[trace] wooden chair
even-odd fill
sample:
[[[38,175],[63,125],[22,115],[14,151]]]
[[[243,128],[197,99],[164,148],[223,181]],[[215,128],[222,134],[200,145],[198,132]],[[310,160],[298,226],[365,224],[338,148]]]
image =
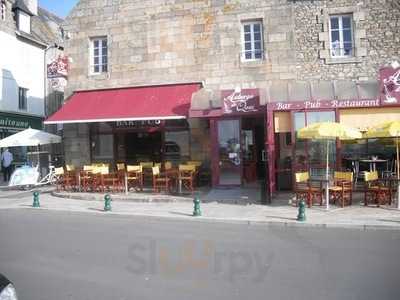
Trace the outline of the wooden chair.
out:
[[[126,170],[125,165],[125,163],[118,163],[116,164],[117,170],[118,171],[125,171]]]
[[[153,182],[153,191],[155,192],[159,192],[162,190],[164,190],[168,192],[171,192],[171,185],[172,181],[170,177],[168,177],[166,173],[162,174],[160,171],[160,168],[157,166],[153,167],[152,166]]]
[[[90,179],[90,190],[93,192],[104,192],[105,190],[105,186],[103,180],[102,175],[107,174],[108,174],[108,168],[107,171],[102,167],[96,164],[91,166],[92,167],[88,175],[89,175]]]
[[[340,202],[341,206],[350,205],[352,204],[353,180],[353,172],[342,172],[334,171],[334,186],[329,187],[329,192],[330,198],[336,205],[336,201]]]
[[[71,164],[67,164],[66,167],[66,171],[69,172],[74,172],[76,170],[75,166]]]
[[[79,181],[79,187],[80,191],[82,191],[87,192],[92,191],[92,187],[93,175],[92,176],[93,166],[91,165],[84,165],[82,169],[83,170],[80,170],[78,175]]]
[[[144,191],[143,190],[143,167],[140,165],[127,165],[127,172],[126,174],[127,178],[128,190],[132,187],[136,190]]]
[[[65,172],[63,167],[59,167],[54,169],[55,175],[57,176],[56,187],[57,191],[63,190],[65,188],[63,182]]]
[[[142,166],[143,172],[143,182],[147,182],[151,180],[153,176],[152,172],[153,162],[139,162],[140,166]]]
[[[195,168],[197,168],[201,167],[202,163],[202,161],[192,160],[191,161],[187,161],[186,164],[189,165],[193,165],[197,167]]]
[[[164,161],[164,170],[169,171],[167,170],[171,170],[173,169],[173,165],[170,161],[166,161],[165,163]]]
[[[364,196],[364,205],[366,206],[372,202],[378,206],[388,203],[390,206],[392,196],[391,194],[392,190],[389,181],[379,180],[378,173],[376,170],[371,172],[365,172],[364,179],[365,183]]]
[[[120,192],[124,191],[124,187],[125,183],[124,180],[124,176],[121,177],[118,172],[114,172],[110,173],[107,165],[104,165],[104,166],[100,168],[101,184],[101,190],[103,191]]]
[[[180,193],[182,189],[182,187],[184,187],[192,193],[194,192],[194,184],[196,172],[196,166],[194,165],[184,165],[180,164],[178,167],[178,179],[180,187]]]
[[[295,185],[296,203],[296,207],[301,199],[307,203],[308,207],[312,206],[315,199],[319,198],[320,205],[322,206],[322,199],[323,194],[322,181],[314,181],[310,180],[309,172],[300,172],[295,174]]]

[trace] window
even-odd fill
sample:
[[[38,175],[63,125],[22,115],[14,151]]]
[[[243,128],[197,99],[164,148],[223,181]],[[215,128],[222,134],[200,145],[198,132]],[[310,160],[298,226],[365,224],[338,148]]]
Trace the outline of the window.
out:
[[[330,17],[330,33],[331,55],[333,57],[348,57],[353,56],[353,36],[352,19],[352,15],[335,15]]]
[[[106,72],[108,71],[108,50],[107,39],[106,37],[102,37],[100,38],[96,38],[92,39],[91,46],[91,73],[96,73],[94,74]]]
[[[243,43],[242,56],[243,60],[259,60],[263,59],[263,42],[262,21],[254,21],[250,22],[242,22],[243,38]]]
[[[22,110],[26,110],[27,108],[27,93],[28,89],[19,87],[19,109]]]
[[[5,0],[1,0],[0,7],[0,16],[1,20],[5,20],[6,18],[6,5]]]
[[[21,10],[18,10],[17,13],[17,24],[18,30],[22,31],[26,33],[31,33],[31,16]]]

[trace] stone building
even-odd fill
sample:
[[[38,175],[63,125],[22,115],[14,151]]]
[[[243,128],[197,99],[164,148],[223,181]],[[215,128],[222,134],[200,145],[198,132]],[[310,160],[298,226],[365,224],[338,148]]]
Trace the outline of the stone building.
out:
[[[29,127],[42,129],[48,106],[54,106],[54,90],[47,84],[46,71],[46,62],[55,55],[59,55],[62,51],[62,44],[61,19],[38,6],[36,0],[0,0],[0,116],[0,139]],[[16,163],[22,163],[26,158],[26,149],[17,148],[13,150]],[[59,103],[51,112],[52,113],[60,107],[63,94],[57,96]]]
[[[190,109],[187,114],[189,137],[186,141],[174,140],[180,147],[186,149],[186,159],[201,160],[212,169],[212,185],[239,184],[264,177],[263,157],[268,161],[268,184],[271,191],[289,186],[292,172],[305,167],[318,169],[324,149],[318,144],[306,146],[296,139],[296,130],[308,123],[325,120],[342,122],[362,128],[380,121],[400,117],[399,99],[394,102],[382,101],[382,82],[379,76],[382,66],[395,72],[398,68],[400,37],[400,6],[398,0],[303,0],[194,0],[114,1],[80,0],[66,19],[65,29],[69,37],[64,49],[71,60],[66,98],[71,97],[71,103],[77,94],[84,100],[83,90],[92,98],[90,92],[120,88],[157,87],[161,85],[193,84],[200,83],[201,88],[192,95]],[[92,136],[93,132],[102,132],[102,119],[67,116],[61,113],[68,112],[68,101],[64,108],[46,122],[51,123],[64,123],[64,142],[67,162],[80,165],[96,160],[98,137]],[[118,143],[118,130],[110,122],[106,142],[114,145],[105,156],[97,155],[98,159],[119,160],[127,156],[118,157],[119,148],[128,147],[129,142]],[[341,153],[360,150],[343,147],[339,143],[331,156],[332,164],[341,164]],[[127,117],[132,126],[140,127],[135,121],[143,119]]]

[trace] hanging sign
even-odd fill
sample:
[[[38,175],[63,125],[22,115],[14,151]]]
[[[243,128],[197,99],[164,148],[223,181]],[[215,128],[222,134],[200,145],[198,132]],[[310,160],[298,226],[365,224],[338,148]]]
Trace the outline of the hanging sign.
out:
[[[52,78],[67,77],[68,75],[68,57],[66,56],[59,55],[56,59],[49,64],[47,64],[47,76],[48,78]]]
[[[385,67],[380,69],[380,95],[381,105],[394,105],[400,103],[400,67],[396,68],[389,67]]]
[[[221,92],[222,96],[223,107],[222,108],[223,114],[238,114],[259,112],[259,89],[244,89],[242,90],[224,90]]]

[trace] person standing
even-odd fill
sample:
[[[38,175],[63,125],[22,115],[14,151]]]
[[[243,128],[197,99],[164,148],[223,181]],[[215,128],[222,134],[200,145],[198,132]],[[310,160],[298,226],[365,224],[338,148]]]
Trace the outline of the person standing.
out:
[[[10,180],[11,174],[11,164],[13,160],[13,156],[11,152],[9,152],[8,148],[5,148],[5,149],[1,156],[1,161],[3,169],[3,171],[4,181],[7,182]]]

